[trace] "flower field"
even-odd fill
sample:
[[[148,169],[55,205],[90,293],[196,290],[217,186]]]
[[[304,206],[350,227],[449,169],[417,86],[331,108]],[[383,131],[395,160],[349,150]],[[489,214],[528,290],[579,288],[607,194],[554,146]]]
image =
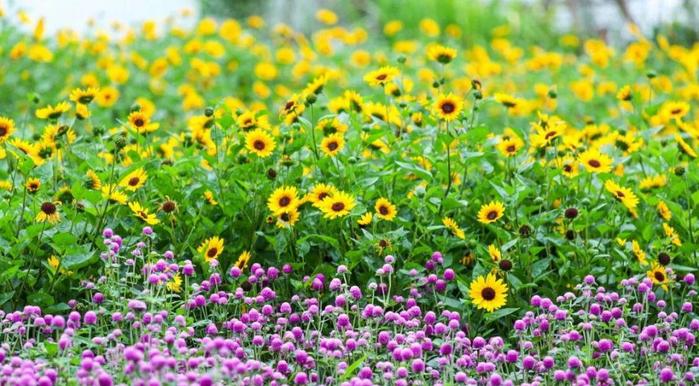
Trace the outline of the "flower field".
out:
[[[20,26],[0,18],[0,361],[0,385],[177,385],[260,384],[402,385],[695,384],[699,373],[697,297],[699,175],[697,171],[699,45],[687,46],[661,34],[649,37],[630,24],[630,41],[616,44],[563,32],[535,44],[519,36],[515,26],[503,23],[478,36],[428,17],[412,24],[399,18],[382,21],[378,29],[343,22],[341,15],[323,8],[315,13],[310,33],[255,16],[240,20],[201,18],[192,29],[179,27],[177,19],[93,30],[83,36],[71,31],[45,32],[45,20],[19,14]]]

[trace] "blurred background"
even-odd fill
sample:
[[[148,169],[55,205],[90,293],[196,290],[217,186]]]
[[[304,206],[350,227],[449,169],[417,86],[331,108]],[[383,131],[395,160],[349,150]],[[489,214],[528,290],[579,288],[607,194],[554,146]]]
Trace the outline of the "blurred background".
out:
[[[431,17],[443,25],[456,24],[473,37],[482,35],[496,26],[507,24],[524,39],[535,43],[544,34],[555,32],[573,32],[585,37],[597,36],[612,41],[622,41],[630,37],[625,25],[630,22],[636,23],[647,37],[663,32],[672,40],[691,45],[697,39],[699,27],[699,0],[693,0],[148,0],[115,0],[105,1],[83,0],[1,0],[8,16],[16,15],[17,10],[25,10],[30,17],[46,16],[47,32],[69,27],[81,32],[88,31],[88,23],[107,28],[112,21],[133,24],[149,19],[159,21],[177,15],[176,24],[187,27],[199,18],[209,16],[220,18],[233,17],[241,19],[253,15],[263,16],[271,25],[282,22],[302,31],[309,32],[317,25],[311,22],[317,9],[327,8],[337,12],[343,25],[354,25],[377,31],[390,19],[401,19],[409,29],[412,24],[415,29],[422,18]],[[182,18],[182,9],[189,16]]]

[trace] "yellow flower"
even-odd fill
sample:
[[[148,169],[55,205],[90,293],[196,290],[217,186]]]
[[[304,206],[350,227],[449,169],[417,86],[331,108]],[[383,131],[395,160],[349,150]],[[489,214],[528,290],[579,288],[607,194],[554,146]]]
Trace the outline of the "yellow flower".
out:
[[[331,157],[335,157],[344,148],[345,142],[343,135],[340,133],[335,133],[327,136],[322,139],[321,144],[321,151],[325,154]]]
[[[15,122],[11,119],[6,117],[0,116],[0,144],[4,142],[12,135],[15,130]]]
[[[482,205],[478,213],[477,217],[479,222],[485,224],[493,223],[499,219],[503,216],[505,210],[505,206],[501,202],[497,201],[491,201],[490,203]]]
[[[130,202],[128,205],[129,207],[136,216],[145,222],[149,225],[155,225],[160,222],[157,218],[155,214],[149,212],[148,208],[143,207],[137,202]]]
[[[57,203],[49,202],[44,202],[41,206],[39,211],[36,217],[36,221],[42,223],[47,221],[51,224],[56,224],[60,219],[60,215],[58,211]]]
[[[493,262],[497,262],[496,263],[500,261],[502,257],[500,249],[493,244],[488,245],[488,252]]]
[[[174,292],[180,292],[182,288],[182,281],[181,274],[177,273],[167,282],[166,287],[169,291]]]
[[[239,256],[235,264],[235,266],[241,270],[242,271],[246,268],[252,256],[250,252],[246,250],[239,255]]]
[[[54,106],[48,105],[45,107],[36,110],[35,113],[36,117],[40,119],[49,119],[53,120],[57,119],[64,113],[70,110],[70,105],[66,102],[60,102]]]
[[[41,186],[41,182],[39,179],[35,178],[29,178],[25,183],[25,187],[27,191],[31,194],[35,193],[39,190]]]
[[[91,169],[89,169],[86,174],[86,178],[85,185],[88,189],[96,190],[100,190],[102,186],[102,184],[101,180],[97,174]]]
[[[279,228],[284,229],[288,229],[294,226],[298,221],[300,217],[300,214],[296,207],[281,213],[277,216],[276,225]]]
[[[377,200],[375,204],[375,212],[377,217],[384,220],[389,221],[393,221],[397,214],[397,210],[395,206],[387,199],[382,197]]]
[[[55,255],[51,255],[47,261],[48,265],[51,267],[54,272],[57,270],[60,265],[60,261]]]
[[[483,309],[489,312],[492,312],[502,307],[506,304],[507,298],[508,287],[501,279],[497,279],[493,273],[491,273],[486,276],[478,276],[471,284],[469,291],[470,297],[474,305],[479,309]]]
[[[442,64],[447,64],[451,62],[455,58],[457,53],[455,49],[443,46],[438,44],[434,44],[429,47],[427,51],[427,55],[430,60],[438,62]]]
[[[365,212],[357,221],[357,222],[360,227],[365,227],[372,223],[373,216],[372,212]]]
[[[283,186],[276,189],[270,196],[267,203],[268,208],[273,214],[277,216],[296,208],[300,204],[299,201],[296,188],[291,186]]]
[[[129,191],[135,191],[142,187],[145,183],[147,179],[147,174],[143,168],[139,168],[126,175],[118,185]]]
[[[114,105],[119,98],[120,94],[117,88],[111,87],[107,87],[100,90],[97,94],[95,99],[97,104],[101,107],[110,107]]]
[[[659,201],[656,208],[659,216],[664,220],[667,221],[671,220],[672,216],[672,213],[669,208],[664,201]]]
[[[326,9],[321,9],[316,12],[315,16],[317,20],[326,25],[333,25],[337,23],[338,22],[338,18],[336,14],[330,10]]]
[[[651,268],[647,273],[648,278],[655,284],[659,284],[667,291],[667,285],[670,281],[667,271],[665,267],[654,262]]]
[[[613,160],[608,156],[599,152],[598,150],[594,149],[589,149],[584,152],[580,154],[578,158],[579,162],[583,164],[586,169],[587,170],[594,173],[607,173],[611,171],[612,167]]]
[[[117,189],[117,187],[113,185],[107,184],[102,187],[101,191],[102,197],[116,203],[121,204],[126,204],[127,200],[127,195]]]
[[[670,239],[673,244],[677,246],[681,246],[682,244],[681,240],[673,227],[666,223],[663,223],[663,229],[666,236]]]
[[[382,86],[391,81],[395,77],[399,75],[399,71],[397,68],[390,66],[385,66],[378,69],[370,72],[364,76],[364,81],[372,86]]]
[[[150,122],[150,116],[146,114],[142,111],[134,111],[129,114],[128,119],[130,126],[139,133],[149,133],[154,131],[159,128],[159,123]]]
[[[433,105],[433,109],[436,115],[441,119],[445,121],[451,121],[455,119],[460,115],[463,108],[463,104],[460,98],[458,98],[452,94],[446,95],[441,95],[437,97]]]
[[[332,219],[348,215],[352,209],[356,206],[356,202],[352,196],[344,192],[339,192],[330,197],[326,197],[320,204],[320,208],[323,213],[325,218]]]
[[[675,133],[674,137],[676,141],[681,152],[685,154],[691,158],[697,158],[697,154],[695,150],[677,133]]]
[[[460,239],[465,239],[465,234],[464,232],[456,222],[455,220],[454,220],[450,217],[444,217],[442,220],[443,225],[449,230],[451,231],[454,236]]]
[[[338,189],[331,185],[320,183],[314,185],[306,196],[305,199],[313,204],[313,206],[319,207],[319,205],[326,197],[330,197],[338,192]]]
[[[516,156],[519,151],[524,145],[524,143],[519,137],[515,136],[501,141],[497,144],[497,148],[503,156],[512,157]]]
[[[639,186],[641,190],[647,190],[656,189],[665,186],[667,182],[667,177],[664,175],[656,175],[654,176],[649,176],[642,179]]]
[[[275,142],[271,135],[270,135],[265,131],[261,129],[256,129],[245,134],[246,149],[252,152],[258,156],[262,158],[270,156],[273,152],[275,148]]]
[[[200,253],[207,263],[211,263],[211,261],[217,259],[222,252],[224,248],[224,240],[217,236],[215,236],[206,240],[201,244],[197,250],[198,253]]]
[[[635,213],[635,209],[639,202],[638,198],[630,189],[620,186],[610,179],[605,182],[605,189],[608,191],[619,201],[636,217]]]
[[[638,242],[634,239],[632,242],[632,250],[634,254],[637,258],[640,264],[645,265],[649,264],[648,263],[646,258],[646,254],[640,246]]]
[[[218,205],[218,201],[216,200],[215,199],[213,193],[210,191],[208,190],[204,192],[204,197],[207,202],[211,205],[214,206]]]
[[[71,91],[70,96],[70,100],[78,104],[85,105],[91,103],[98,93],[100,89],[91,87],[89,88],[77,88]]]

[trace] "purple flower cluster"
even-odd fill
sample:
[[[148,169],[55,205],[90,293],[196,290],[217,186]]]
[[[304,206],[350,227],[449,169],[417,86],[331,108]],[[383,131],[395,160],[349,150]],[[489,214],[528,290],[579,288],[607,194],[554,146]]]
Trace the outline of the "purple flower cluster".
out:
[[[155,385],[166,384],[189,385],[239,384],[243,385],[324,384],[355,385],[394,384],[544,385],[549,384],[601,385],[624,384],[634,385],[653,384],[693,385],[699,373],[696,339],[699,321],[693,311],[697,293],[693,276],[689,274],[666,290],[655,288],[649,278],[623,280],[617,291],[607,290],[589,276],[573,290],[553,299],[533,295],[529,310],[514,322],[511,336],[471,336],[465,317],[437,302],[423,302],[428,293],[439,293],[456,275],[448,268],[438,273],[444,262],[438,252],[429,258],[425,270],[401,273],[395,269],[395,258],[389,255],[366,290],[350,283],[348,269],[341,265],[334,275],[317,274],[296,280],[290,265],[281,269],[252,264],[248,272],[229,270],[229,276],[215,273],[174,293],[163,289],[177,272],[191,278],[183,267],[195,268],[191,262],[175,263],[174,256],[161,256],[135,241],[133,249],[111,232],[104,232],[109,252],[104,256],[107,268],[133,258],[132,265],[109,271],[92,287],[85,303],[71,302],[73,309],[66,315],[49,315],[37,307],[27,306],[23,310],[0,315],[0,367],[1,385],[56,385],[75,379],[78,384],[108,386],[114,384]],[[416,283],[404,294],[390,293],[392,278],[402,273]],[[117,282],[142,283],[137,295],[123,302]],[[120,251],[139,249],[124,260]],[[291,288],[295,294],[286,298],[278,294]]]

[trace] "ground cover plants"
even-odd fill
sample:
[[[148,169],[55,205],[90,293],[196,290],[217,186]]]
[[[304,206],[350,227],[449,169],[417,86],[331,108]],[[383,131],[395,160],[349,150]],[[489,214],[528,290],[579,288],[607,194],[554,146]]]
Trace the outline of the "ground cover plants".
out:
[[[694,384],[699,368],[696,345],[697,201],[699,197],[696,154],[699,46],[686,47],[662,35],[647,36],[629,25],[630,42],[612,45],[598,39],[560,33],[536,44],[518,38],[516,26],[503,24],[476,36],[428,17],[409,27],[401,20],[388,20],[377,30],[346,23],[330,10],[318,10],[310,35],[256,16],[243,20],[203,18],[190,29],[178,27],[178,19],[135,26],[114,25],[107,31],[44,33],[44,20],[19,14],[20,26],[2,19],[0,106],[0,384],[357,384]]]

